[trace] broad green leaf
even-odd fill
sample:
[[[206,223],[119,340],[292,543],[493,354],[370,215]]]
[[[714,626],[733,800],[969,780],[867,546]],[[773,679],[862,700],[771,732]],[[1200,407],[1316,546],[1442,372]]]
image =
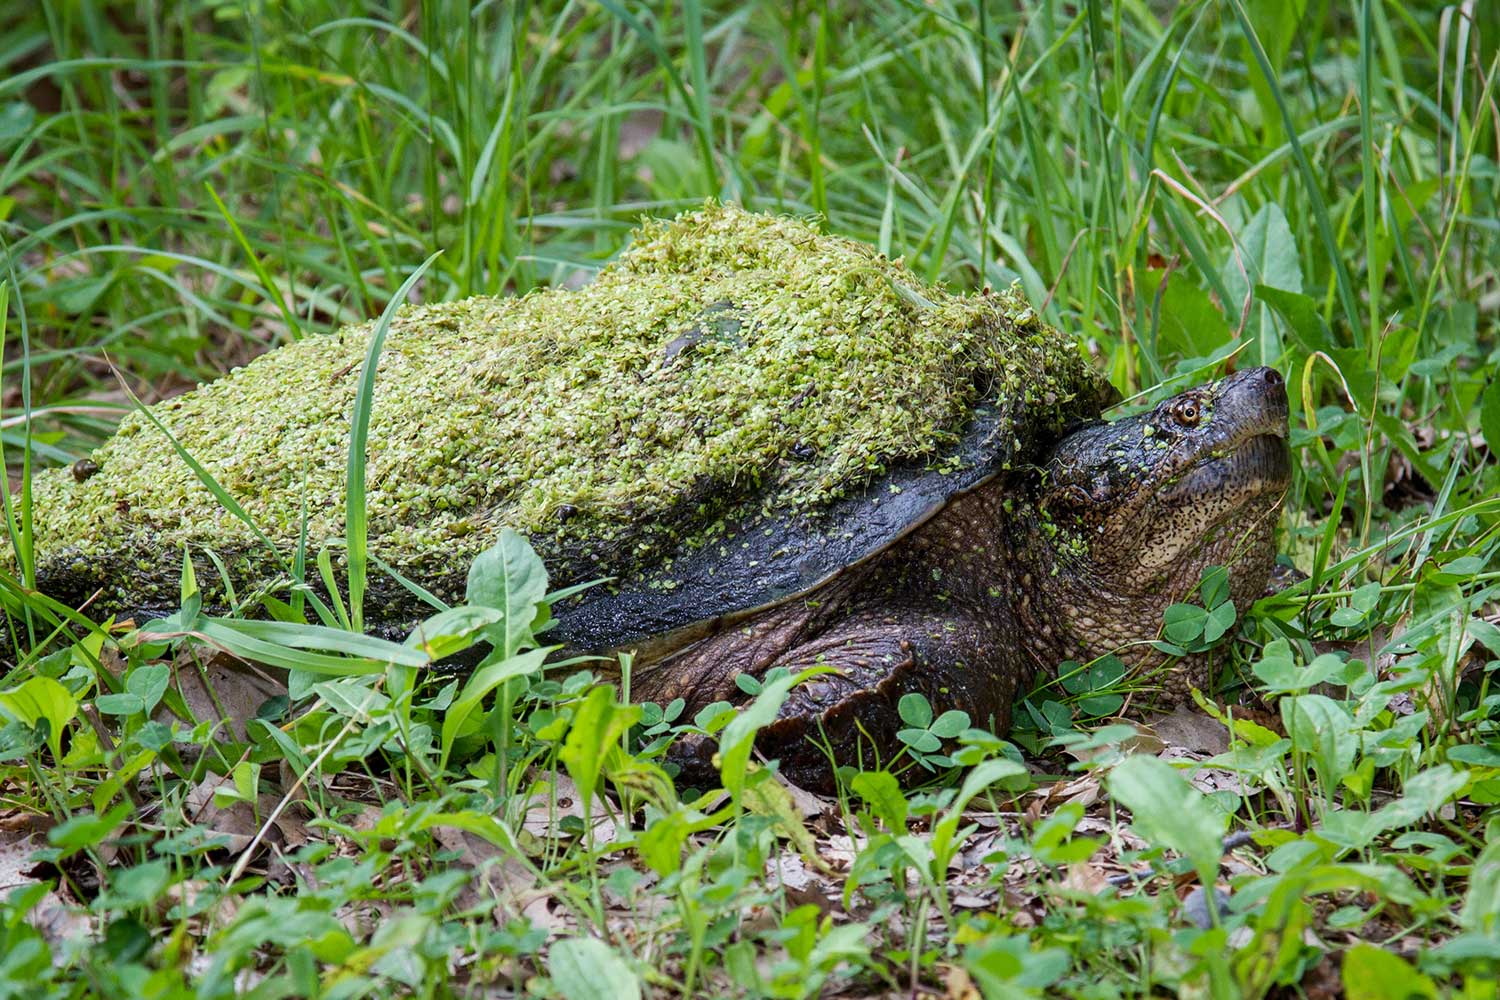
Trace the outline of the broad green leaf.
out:
[[[232,783],[220,783],[213,788],[213,799],[215,806],[222,809],[231,807],[235,802],[254,802],[258,795],[261,765],[250,761],[240,761],[231,771]]]
[[[140,697],[145,713],[153,711],[165,692],[170,681],[170,667],[163,663],[148,663],[136,667],[127,676],[125,685],[127,692]]]
[[[546,594],[548,576],[542,563],[525,536],[509,528],[503,528],[498,543],[479,555],[472,564],[467,579],[466,603],[496,609],[503,614],[503,623],[489,630],[488,635],[504,656],[511,656],[528,637],[539,606]]]
[[[1169,605],[1164,614],[1164,634],[1169,641],[1185,646],[1195,643],[1203,636],[1208,614],[1203,608],[1183,603]]]
[[[499,609],[477,605],[465,605],[447,609],[429,617],[415,628],[405,642],[405,646],[422,651],[434,662],[470,648],[484,629],[503,621],[504,615]]]
[[[903,833],[892,838],[892,841],[905,857],[910,860],[913,867],[925,878],[930,878],[933,868],[934,856],[929,841],[924,837]]]
[[[912,692],[902,696],[898,703],[898,713],[903,721],[909,725],[923,730],[931,723],[933,716],[932,708],[929,701],[922,693]]]
[[[94,701],[94,707],[100,714],[112,716],[130,716],[144,712],[144,701],[139,695],[128,693],[99,695]]]
[[[1281,703],[1283,722],[1294,747],[1310,756],[1324,789],[1335,789],[1352,766],[1359,744],[1359,736],[1353,727],[1351,717],[1336,703],[1323,695],[1305,694],[1284,699]]]
[[[49,726],[47,738],[54,760],[62,757],[60,742],[63,730],[76,717],[78,705],[76,698],[59,682],[49,677],[37,676],[29,679],[17,686],[0,693],[0,714],[32,727],[45,718]]]
[[[1417,998],[1438,996],[1437,989],[1431,979],[1417,971],[1401,957],[1381,947],[1363,942],[1357,942],[1345,953],[1342,968],[1343,983],[1347,1000],[1411,1000]]]
[[[1500,840],[1491,840],[1485,847],[1473,865],[1459,919],[1460,925],[1468,931],[1500,936]]]
[[[1166,846],[1181,853],[1191,861],[1203,886],[1213,886],[1222,853],[1222,841],[1228,818],[1168,764],[1154,757],[1136,755],[1126,758],[1110,772],[1107,783],[1111,795],[1132,812],[1131,825],[1149,842]]]
[[[830,672],[830,667],[816,667],[796,675],[788,674],[778,677],[766,684],[750,705],[735,715],[724,729],[720,739],[720,769],[724,787],[737,796],[743,792],[745,776],[756,733],[763,727],[772,723],[793,686],[807,678]]]
[[[1287,640],[1277,639],[1267,645],[1261,658],[1252,665],[1252,671],[1262,682],[1269,693],[1275,694],[1302,691],[1342,673],[1345,664],[1335,654],[1322,654],[1307,666],[1299,666]]]
[[[497,848],[509,852],[518,858],[522,857],[521,850],[511,829],[495,817],[484,813],[466,810],[467,811],[434,813],[424,817],[416,823],[416,829],[422,830],[440,827],[451,827],[475,835]]]
[[[1214,608],[1230,599],[1229,579],[1228,570],[1222,566],[1211,566],[1204,569],[1200,577],[1199,591],[1204,608]]]
[[[972,945],[964,952],[964,965],[982,987],[986,998],[1016,998],[1043,995],[1038,991],[1048,991],[1045,995],[1055,995],[1047,989],[1068,972],[1071,962],[1068,951],[1062,948],[1038,946],[1025,936],[986,935],[978,944]]]
[[[1424,770],[1405,781],[1400,798],[1383,806],[1377,814],[1384,830],[1397,829],[1415,824],[1426,816],[1434,814],[1462,791],[1469,783],[1471,776],[1469,772],[1456,769],[1446,763]]]
[[[1470,634],[1494,656],[1500,657],[1500,628],[1485,619],[1474,618],[1467,623]]]
[[[947,710],[932,722],[929,729],[932,734],[942,739],[953,739],[970,726],[970,720],[968,714],[960,710]]]
[[[565,938],[552,945],[548,957],[548,971],[554,985],[565,1000],[639,1000],[641,994],[638,980],[630,968],[613,949],[603,942],[593,938]]]
[[[1270,306],[1286,324],[1304,354],[1335,349],[1339,345],[1324,319],[1316,301],[1308,295],[1258,283],[1255,287],[1255,298]]]
[[[1366,618],[1364,613],[1352,607],[1339,607],[1330,615],[1329,622],[1336,627],[1348,628],[1360,625]]]
[[[1303,290],[1300,260],[1291,229],[1280,206],[1269,201],[1256,214],[1237,237],[1239,254],[1230,253],[1221,270],[1224,285],[1231,299],[1226,305],[1231,325],[1238,327],[1240,317],[1252,289],[1259,285],[1299,293]],[[1279,361],[1282,353],[1281,342],[1267,305],[1252,305],[1244,335],[1259,345],[1252,358],[1256,364],[1274,365]]]
[[[1157,309],[1155,324],[1158,352],[1191,357],[1207,357],[1230,340],[1230,325],[1207,291],[1196,285],[1186,273],[1176,270],[1168,276],[1166,270],[1154,269],[1144,273],[1140,291],[1143,300]]]
[[[385,693],[365,686],[365,682],[342,680],[315,683],[311,690],[326,702],[340,715],[363,723],[369,721],[372,714],[388,708],[391,700]]]
[[[1378,582],[1371,582],[1356,589],[1349,599],[1352,607],[1364,613],[1372,611],[1378,603],[1382,590],[1382,585]]]
[[[102,843],[136,809],[132,803],[125,802],[101,816],[91,812],[76,813],[48,831],[47,838],[50,843],[63,850],[65,855]]]
[[[1492,456],[1500,456],[1500,377],[1493,379],[1483,392],[1480,414],[1480,425],[1482,434]]]
[[[1389,864],[1347,865],[1324,865],[1305,871],[1299,891],[1306,895],[1316,895],[1325,892],[1371,892],[1402,906],[1412,906],[1430,898],[1399,868]]]
[[[640,706],[619,705],[613,686],[601,685],[592,689],[576,711],[572,725],[558,755],[578,788],[586,810],[591,806],[606,755],[612,747],[617,747],[622,736],[640,716]]]
[[[825,925],[821,928],[809,960],[814,967],[820,967],[836,961],[858,960],[870,955],[872,935],[870,926],[854,922],[830,927],[831,918],[825,918]]]
[[[1448,749],[1447,757],[1450,761],[1490,768],[1500,769],[1500,748],[1484,744],[1459,744]]]
[[[658,874],[664,876],[681,868],[682,862],[682,848],[692,829],[683,807],[652,819],[637,841],[637,850],[644,862]]]
[[[1205,617],[1203,632],[1204,641],[1208,643],[1215,643],[1224,636],[1235,623],[1237,614],[1235,606],[1227,601],[1214,607],[1208,611]]]
[[[893,832],[905,831],[909,808],[909,804],[896,778],[887,771],[860,772],[852,779],[851,789],[869,804],[872,812]]]
[[[143,751],[126,760],[122,766],[111,769],[107,778],[99,783],[90,793],[90,801],[96,813],[105,810],[126,785],[136,780],[137,776],[155,759],[160,748],[170,742],[170,731],[164,725],[160,728],[167,732],[157,747]],[[153,726],[160,726],[160,723],[148,723],[143,729]]]
[[[976,796],[990,786],[1003,781],[1010,785],[1012,779],[1019,777],[1029,777],[1029,773],[1025,766],[1009,758],[997,757],[979,763],[967,775],[956,798],[950,808],[953,813],[961,813]]]
[[[897,733],[898,739],[919,753],[927,754],[934,753],[941,749],[941,741],[929,731],[922,729],[904,729]]]
[[[24,101],[13,101],[0,108],[0,144],[12,142],[30,134],[35,118],[35,107]]]
[[[472,674],[459,695],[444,715],[441,731],[441,749],[440,766],[445,766],[453,744],[470,716],[479,706],[485,697],[502,684],[516,677],[528,676],[540,669],[546,656],[558,647],[540,647],[515,656],[487,663]]]

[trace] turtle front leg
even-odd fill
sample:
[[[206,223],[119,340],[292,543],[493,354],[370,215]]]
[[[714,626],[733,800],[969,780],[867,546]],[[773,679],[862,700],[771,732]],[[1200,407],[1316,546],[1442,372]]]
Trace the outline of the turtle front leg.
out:
[[[793,690],[773,723],[757,739],[757,750],[767,758],[780,759],[782,772],[797,784],[817,790],[831,790],[834,781],[827,749],[832,751],[834,764],[873,768],[888,764],[900,750],[897,732],[904,727],[897,708],[902,697],[915,692],[926,696],[935,715],[954,708],[968,713],[971,725],[1003,733],[1010,725],[1012,702],[1033,674],[1010,629],[985,615],[948,608],[904,605],[853,612],[756,667],[758,676],[780,666],[794,673],[820,665],[835,669]],[[705,741],[687,741],[669,758],[682,765],[689,782],[710,776],[703,771],[715,749]],[[709,672],[722,677],[726,665],[720,664]]]

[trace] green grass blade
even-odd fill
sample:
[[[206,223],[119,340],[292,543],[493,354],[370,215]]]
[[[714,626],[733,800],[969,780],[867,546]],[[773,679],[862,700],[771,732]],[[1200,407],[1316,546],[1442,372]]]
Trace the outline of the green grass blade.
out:
[[[1363,347],[1366,338],[1358,304],[1343,256],[1336,239],[1322,190],[1322,185],[1297,137],[1298,131],[1279,81],[1262,44],[1251,25],[1242,0],[1230,0],[1241,29],[1278,108],[1294,160],[1298,167],[1304,187],[1329,263],[1333,270],[1338,297],[1357,347]]]
[[[205,189],[242,250],[261,283],[263,291],[275,304],[291,332],[292,339],[302,339],[302,331],[294,311],[289,306],[266,267],[249,243],[239,225],[211,185],[205,183]]]
[[[366,492],[366,470],[369,427],[374,401],[376,376],[379,360],[391,322],[398,308],[406,302],[407,295],[440,255],[441,251],[430,256],[410,274],[386,306],[371,336],[353,405],[347,462],[345,509],[345,532],[350,621],[353,631],[363,631],[363,608],[369,561]]]
[[[188,452],[154,412],[152,408],[141,401],[117,372],[117,381],[121,388],[145,419],[167,439],[178,456],[189,468],[220,504],[249,529],[279,564],[285,568],[285,559],[279,548],[259,527],[248,513],[205,467]]]
[[[599,0],[600,4],[637,34],[657,58],[659,64],[694,115],[695,134],[698,144],[706,193],[716,193],[719,188],[719,178],[712,142],[712,129],[708,119],[706,94],[700,93],[697,98],[688,90],[672,58],[661,43],[660,39],[637,18],[614,0]],[[688,2],[688,16],[690,23],[697,10],[698,26],[697,32],[698,44],[693,48],[702,55],[701,9],[693,2]]]

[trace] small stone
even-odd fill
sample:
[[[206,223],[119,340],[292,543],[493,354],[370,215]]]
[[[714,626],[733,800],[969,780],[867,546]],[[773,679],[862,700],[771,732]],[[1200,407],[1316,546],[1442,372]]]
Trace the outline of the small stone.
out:
[[[1195,886],[1183,901],[1183,912],[1188,921],[1200,929],[1208,929],[1214,925],[1214,916],[1209,912],[1208,895],[1202,886]],[[1229,914],[1228,906],[1230,898],[1228,893],[1215,887],[1213,891],[1213,897],[1219,923]]]

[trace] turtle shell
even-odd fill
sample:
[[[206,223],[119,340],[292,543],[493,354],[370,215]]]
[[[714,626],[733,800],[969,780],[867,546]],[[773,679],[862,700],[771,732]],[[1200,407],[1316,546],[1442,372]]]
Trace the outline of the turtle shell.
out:
[[[461,600],[467,564],[508,526],[529,535],[557,585],[608,578],[559,615],[557,636],[577,649],[617,648],[788,599],[884,549],[954,496],[1028,458],[1070,422],[1096,416],[1112,392],[1069,339],[1039,322],[1016,290],[960,297],[923,281],[866,245],[822,234],[807,222],[712,204],[671,221],[646,223],[625,251],[582,288],[405,307],[395,316],[379,360],[366,469],[369,548],[383,563],[447,601]],[[340,538],[350,415],[374,322],[283,346],[205,386],[150,408],[175,443],[140,412],[127,417],[84,470],[48,470],[34,485],[39,582],[60,597],[76,601],[97,593],[97,612],[174,606],[184,545],[194,556],[207,600],[223,602],[226,583],[240,596],[282,580],[300,537],[311,554]],[[411,624],[428,611],[400,585],[373,589],[366,619]],[[179,445],[236,502],[255,529],[225,507],[176,451]]]

